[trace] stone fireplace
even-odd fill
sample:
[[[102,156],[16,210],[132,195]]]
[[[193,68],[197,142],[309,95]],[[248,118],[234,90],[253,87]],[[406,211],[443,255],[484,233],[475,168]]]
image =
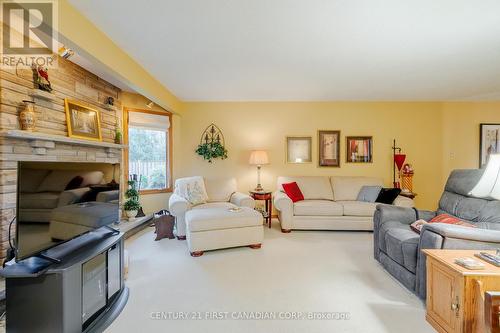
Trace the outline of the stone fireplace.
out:
[[[34,87],[31,70],[25,69],[11,70],[0,68],[0,225],[1,229],[0,260],[4,259],[9,246],[8,233],[9,222],[16,216],[17,168],[17,161],[91,162],[120,164],[122,160],[123,145],[114,143],[115,129],[121,118],[121,90],[68,60],[60,58],[58,68],[49,70],[49,76],[53,89],[52,93],[42,92]],[[66,98],[82,103],[100,111],[102,141],[91,141],[68,137],[64,104]],[[24,100],[35,101],[36,123],[36,131],[30,132],[19,130],[19,112]],[[112,97],[115,102],[113,106],[106,105],[107,97]],[[12,228],[11,238],[15,236],[15,228]]]

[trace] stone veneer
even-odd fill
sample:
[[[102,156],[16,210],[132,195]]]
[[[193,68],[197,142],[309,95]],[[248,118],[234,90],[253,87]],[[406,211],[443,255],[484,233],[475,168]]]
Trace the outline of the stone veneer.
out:
[[[0,260],[5,257],[8,246],[8,225],[16,214],[17,161],[43,161],[121,163],[122,155],[122,146],[113,144],[115,126],[121,117],[121,90],[71,62],[60,58],[58,68],[49,70],[49,76],[54,90],[49,98],[33,97],[37,94],[33,84],[31,70],[19,69],[17,71],[0,69],[0,237]],[[65,97],[81,102],[99,110],[103,143],[68,138],[64,105]],[[37,130],[34,136],[19,130],[18,114],[23,105],[22,100],[34,100],[37,119]],[[114,97],[116,107],[110,108],[103,104],[108,96]],[[15,237],[15,228],[13,228],[11,237]]]

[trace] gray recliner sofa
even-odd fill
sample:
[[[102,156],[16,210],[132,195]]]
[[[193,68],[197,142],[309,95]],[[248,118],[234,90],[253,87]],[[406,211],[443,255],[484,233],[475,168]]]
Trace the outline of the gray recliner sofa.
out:
[[[479,169],[471,170],[454,170],[450,175],[439,203],[437,212],[416,210],[415,209],[385,205],[378,205],[374,217],[374,257],[381,263],[384,268],[407,288],[424,300],[426,296],[426,256],[419,250],[426,249],[495,249],[500,248],[500,201],[483,199],[471,197],[468,194],[477,183],[485,170]],[[429,220],[439,214],[450,214],[475,225],[475,228],[439,223],[425,224],[420,235],[410,229],[410,224],[419,219]]]

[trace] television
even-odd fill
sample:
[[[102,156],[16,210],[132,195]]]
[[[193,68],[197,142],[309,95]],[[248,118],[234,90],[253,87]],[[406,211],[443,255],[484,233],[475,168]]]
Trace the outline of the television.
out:
[[[15,253],[17,261],[33,256],[43,254],[43,251],[68,241],[92,230],[119,222],[120,216],[119,202],[120,192],[119,177],[120,173],[118,164],[99,163],[43,162],[19,162],[18,167],[16,227]]]

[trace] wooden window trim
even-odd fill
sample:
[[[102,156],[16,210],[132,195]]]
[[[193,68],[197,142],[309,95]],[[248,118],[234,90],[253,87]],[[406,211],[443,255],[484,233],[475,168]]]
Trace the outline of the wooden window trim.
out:
[[[129,171],[129,150],[128,145],[129,141],[129,112],[138,112],[159,115],[168,117],[170,124],[168,132],[168,141],[169,141],[167,146],[168,150],[168,169],[169,176],[167,180],[168,181],[167,188],[163,189],[157,189],[141,190],[139,194],[143,195],[165,193],[169,193],[173,192],[172,177],[173,179],[173,165],[172,161],[173,153],[173,130],[172,113],[168,111],[157,111],[123,107],[123,131],[124,143],[128,146],[124,151],[124,172],[126,181],[128,181]]]

